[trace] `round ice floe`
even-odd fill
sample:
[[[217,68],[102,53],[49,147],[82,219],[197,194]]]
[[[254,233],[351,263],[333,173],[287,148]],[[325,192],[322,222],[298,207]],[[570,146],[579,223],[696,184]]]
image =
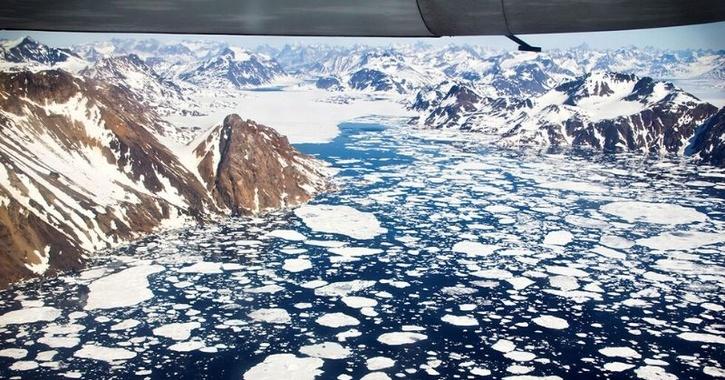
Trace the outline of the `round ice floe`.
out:
[[[365,297],[355,296],[346,296],[340,300],[349,307],[359,309],[359,308],[374,307],[379,303],[374,299]]]
[[[283,269],[289,272],[296,273],[304,271],[312,268],[312,264],[310,260],[306,259],[286,259],[283,265]]]
[[[188,352],[198,350],[205,347],[205,343],[198,341],[188,341],[186,342],[182,342],[176,343],[168,347],[169,350],[179,352]]]
[[[458,316],[447,314],[440,319],[444,322],[457,326],[467,327],[472,326],[478,326],[479,324],[475,318],[467,316]]]
[[[517,362],[526,362],[534,360],[536,357],[536,355],[532,353],[523,351],[511,351],[504,354],[504,357]]]
[[[638,368],[634,370],[634,371],[638,378],[646,380],[676,380],[679,378],[675,375],[671,374],[667,372],[664,368],[656,366],[647,365]]]
[[[250,312],[248,316],[254,320],[259,322],[263,322],[275,324],[287,324],[291,323],[291,318],[289,314],[285,309],[279,308],[264,308],[266,309],[261,309]]]
[[[388,231],[381,226],[374,214],[359,211],[349,206],[323,205],[305,205],[295,210],[295,214],[311,229],[317,232],[332,233],[344,235],[357,239],[371,239]]]
[[[152,331],[154,335],[164,337],[175,340],[185,340],[189,338],[193,330],[197,329],[201,326],[199,322],[190,322],[186,323],[172,323],[161,326],[154,329]]]
[[[516,347],[515,343],[509,340],[505,339],[499,339],[491,348],[497,351],[505,353],[508,352],[513,351]]]
[[[634,242],[625,238],[609,235],[604,235],[600,237],[600,244],[601,244],[610,248],[617,249],[626,249],[631,248],[634,244]]]
[[[94,281],[88,286],[89,292],[86,305],[84,310],[107,309],[132,306],[152,298],[154,294],[149,288],[149,284],[147,279],[149,275],[163,271],[165,268],[159,265],[142,265],[129,268]]]
[[[725,242],[725,233],[714,233],[691,231],[678,231],[676,232],[666,232],[659,235],[648,238],[638,239],[636,242],[638,245],[657,250],[692,250],[703,246]]]
[[[375,285],[376,281],[353,280],[351,281],[335,282],[315,289],[315,295],[319,296],[334,297],[343,297],[355,292],[363,290]]]
[[[242,375],[245,380],[277,380],[284,379],[307,380],[314,380],[317,376],[322,374],[321,368],[324,363],[322,359],[310,357],[311,358],[301,358],[291,354],[275,354],[267,357],[263,362],[256,365]]]
[[[85,345],[74,353],[74,357],[90,359],[108,362],[110,363],[134,358],[137,354],[134,352],[124,348],[114,347],[107,347],[90,344]]]
[[[139,325],[141,323],[140,322],[134,319],[127,319],[123,321],[111,326],[111,331],[128,330],[133,328]]]
[[[619,217],[632,223],[637,222],[642,222],[658,224],[673,225],[697,222],[702,222],[708,220],[706,215],[694,209],[673,204],[663,203],[655,203],[632,201],[625,201],[621,202],[614,202],[601,206],[600,210],[605,213]]]
[[[13,311],[11,311],[0,316],[0,327],[8,325],[33,323],[41,321],[52,321],[60,317],[61,311],[52,307],[32,307]]]
[[[80,344],[80,339],[76,337],[56,336],[51,336],[47,335],[38,339],[38,343],[44,344],[50,347],[55,348],[72,348]]]
[[[546,235],[543,243],[547,245],[554,245],[563,246],[569,244],[573,239],[573,235],[567,231],[559,230],[557,231],[551,231]]]
[[[346,314],[337,312],[338,313],[331,313],[325,314],[320,317],[316,318],[316,323],[327,327],[336,328],[348,326],[352,326],[359,325],[360,321],[355,318]]]
[[[360,380],[391,380],[391,379],[388,375],[383,372],[372,372],[363,376]]]
[[[472,272],[471,275],[481,278],[490,279],[502,280],[507,279],[513,277],[512,273],[506,270],[498,269],[490,269],[486,270],[483,270]]]
[[[638,359],[641,358],[641,354],[629,347],[607,347],[598,350],[603,355],[609,357],[632,358]]]
[[[612,363],[607,363],[603,365],[604,370],[611,372],[622,372],[630,369],[635,367],[634,365],[626,363],[620,362],[610,362]]]
[[[28,351],[24,349],[16,348],[6,348],[1,350],[0,351],[0,357],[6,357],[14,359],[19,359],[23,358],[27,355]]]
[[[366,360],[366,365],[369,371],[375,371],[392,367],[395,365],[396,361],[390,358],[385,357],[381,356],[370,358]]]
[[[478,242],[472,241],[462,241],[457,243],[452,247],[452,251],[458,253],[463,253],[469,256],[485,256],[490,255],[500,248],[500,246],[483,244]]]
[[[38,363],[34,361],[30,361],[26,360],[27,361],[17,361],[12,364],[9,368],[10,370],[17,371],[26,371],[35,369],[39,367]]]
[[[427,340],[427,335],[418,333],[408,332],[393,332],[391,333],[385,333],[379,336],[377,339],[379,342],[387,345],[398,345],[413,344],[423,340]]]
[[[565,329],[569,327],[569,325],[567,321],[561,318],[549,315],[543,315],[532,320],[536,324],[542,327],[559,330],[560,329]]]
[[[471,375],[482,377],[486,377],[491,375],[491,371],[485,368],[475,367],[470,370]]]
[[[350,356],[352,352],[348,349],[337,343],[331,342],[324,342],[324,343],[309,345],[301,347],[299,352],[308,356],[326,359],[344,359]]]

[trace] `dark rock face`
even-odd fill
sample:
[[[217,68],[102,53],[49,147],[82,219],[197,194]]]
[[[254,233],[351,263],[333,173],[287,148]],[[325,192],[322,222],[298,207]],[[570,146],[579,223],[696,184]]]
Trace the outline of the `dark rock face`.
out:
[[[52,65],[57,63],[64,62],[71,57],[77,56],[69,50],[54,48],[38,43],[29,37],[25,37],[16,45],[6,50],[0,50],[3,60],[10,62],[18,63],[31,61],[48,65]]]
[[[337,78],[333,77],[322,77],[318,79],[317,80],[315,84],[317,88],[329,90],[335,89],[339,89],[341,88],[341,84],[339,80]]]
[[[157,133],[167,127],[153,109],[140,103],[128,89],[72,75],[60,70],[37,72],[0,73],[0,264],[0,287],[22,278],[81,267],[84,254],[143,236],[171,223],[177,225],[186,221],[205,220],[216,214],[252,213],[302,202],[325,188],[325,169],[321,162],[295,152],[285,138],[268,129],[232,116],[212,131],[219,167],[209,169],[203,160],[198,169],[186,167],[180,158],[186,152],[172,152],[157,139]]]
[[[222,125],[215,127],[208,136],[194,150],[196,157],[200,158],[199,171],[216,203],[230,210],[234,214],[249,214],[271,209],[297,205],[309,200],[313,194],[325,188],[325,171],[317,160],[302,154],[292,148],[286,137],[280,135],[272,129],[249,120],[244,120],[235,113],[226,117]]]
[[[697,129],[687,149],[686,154],[695,156],[706,162],[716,166],[725,167],[725,106],[711,117]]]
[[[348,81],[348,85],[353,89],[360,90],[385,91],[394,90],[401,93],[405,92],[404,88],[398,84],[393,82],[386,74],[380,71],[371,69],[362,69],[352,74]]]

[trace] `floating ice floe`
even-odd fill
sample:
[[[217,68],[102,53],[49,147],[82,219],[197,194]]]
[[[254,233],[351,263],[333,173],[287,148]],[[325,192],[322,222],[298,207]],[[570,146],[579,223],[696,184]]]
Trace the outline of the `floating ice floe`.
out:
[[[112,331],[127,330],[131,329],[139,325],[141,323],[140,322],[134,319],[127,319],[123,321],[111,326],[110,330]]]
[[[368,370],[375,371],[392,367],[395,365],[396,361],[390,358],[381,356],[370,358],[366,360],[366,365]]]
[[[149,283],[147,278],[149,275],[163,271],[165,268],[159,265],[141,265],[126,269],[96,280],[88,286],[89,292],[86,304],[84,308],[86,310],[120,308],[132,306],[147,300],[153,298],[154,294],[149,288]]]
[[[427,335],[418,333],[410,332],[392,332],[390,333],[385,333],[381,335],[377,338],[378,342],[388,345],[396,346],[399,345],[413,344],[428,339]]]
[[[635,240],[637,244],[651,249],[660,250],[692,250],[703,246],[725,242],[725,232],[718,233],[714,233],[691,231],[679,231],[675,232],[666,232],[653,237]]]
[[[376,281],[356,280],[349,281],[337,282],[322,286],[315,289],[315,296],[336,297],[343,297],[356,292],[366,289],[375,285]]]
[[[465,327],[474,326],[478,326],[479,324],[475,318],[467,316],[458,316],[447,314],[440,319],[444,322],[448,323],[452,325]]]
[[[312,268],[312,264],[310,260],[306,259],[301,259],[287,259],[285,260],[282,268],[287,271],[292,273],[296,273],[304,271]]]
[[[307,380],[313,380],[319,375],[323,373],[320,369],[324,363],[322,359],[311,357],[298,357],[293,354],[276,354],[266,357],[263,362],[256,365],[243,374],[243,380],[277,380],[284,379]]]
[[[61,316],[61,311],[52,307],[42,306],[44,307],[32,307],[8,312],[0,316],[0,327],[9,325],[33,323],[43,321],[53,321]]]
[[[639,367],[634,370],[634,371],[638,378],[645,380],[676,380],[679,378],[677,376],[669,373],[662,367],[650,365]]]
[[[725,337],[718,335],[707,333],[684,332],[677,335],[680,338],[689,341],[708,343],[725,344]]]
[[[506,270],[498,269],[490,269],[486,270],[475,271],[470,274],[476,277],[488,279],[503,280],[514,277],[512,273]]]
[[[702,222],[707,220],[707,216],[693,208],[685,207],[678,205],[666,203],[654,203],[634,201],[611,202],[600,207],[602,212],[619,217],[631,223],[640,222],[668,225],[686,224],[696,222]]]
[[[338,343],[332,342],[325,342],[322,343],[304,346],[300,348],[299,352],[308,356],[326,359],[344,359],[350,356],[352,353],[349,349],[344,347]]]
[[[534,281],[526,277],[514,277],[510,278],[507,278],[506,281],[511,284],[514,289],[517,290],[522,290],[535,283]]]
[[[629,347],[608,347],[599,349],[599,353],[605,356],[610,357],[629,358],[640,359],[642,356],[635,350]]]
[[[516,347],[515,343],[509,340],[505,339],[499,339],[491,348],[499,352],[503,352],[504,353],[513,351]]]
[[[469,256],[485,256],[490,255],[500,248],[500,246],[483,244],[478,242],[472,241],[462,241],[457,243],[452,247],[452,251],[458,253],[463,253]]]
[[[332,313],[325,314],[319,317],[314,321],[320,325],[333,328],[337,328],[349,326],[354,326],[359,325],[360,321],[355,318],[343,313],[338,312]]]
[[[91,344],[87,344],[73,354],[74,357],[103,361],[113,363],[134,358],[137,354],[130,350],[118,347],[107,347]]]
[[[364,247],[339,247],[327,249],[329,252],[339,256],[350,258],[354,258],[364,256],[374,255],[379,254],[383,252],[381,249],[377,249]]]
[[[573,235],[567,231],[559,230],[557,231],[551,231],[546,235],[543,243],[547,245],[553,245],[564,246],[570,243],[573,239]]]
[[[279,230],[274,230],[270,232],[265,236],[274,238],[278,238],[291,241],[302,241],[307,240],[305,236],[297,231],[293,230],[287,230],[277,229]]]
[[[285,309],[279,308],[269,308],[265,309],[261,309],[253,311],[248,314],[249,317],[256,321],[261,322],[276,324],[287,324],[291,323],[291,318],[289,314]]]
[[[357,239],[372,239],[377,236],[386,233],[386,229],[381,227],[380,224],[374,214],[360,211],[348,206],[330,205],[305,205],[295,209],[295,214],[312,230],[316,232],[331,233],[345,235]]]
[[[621,362],[610,362],[603,365],[604,370],[611,372],[622,372],[631,369],[635,367],[635,365]]]
[[[179,273],[185,273],[208,274],[217,274],[222,273],[222,263],[218,262],[209,262],[202,261],[193,264],[189,266],[184,267],[178,270]]]
[[[27,356],[28,352],[27,350],[19,348],[6,348],[0,350],[0,357],[6,357],[14,359],[21,359]]]
[[[189,322],[187,323],[172,323],[161,326],[154,329],[152,331],[154,335],[164,337],[175,340],[187,340],[191,335],[192,331],[201,327],[200,322]]]
[[[167,348],[171,351],[182,352],[187,352],[204,349],[205,345],[203,342],[197,341],[188,341],[184,342],[175,343]]]
[[[391,379],[388,375],[383,372],[372,372],[367,374],[360,378],[360,380],[391,380]]]
[[[359,308],[374,307],[379,303],[374,299],[365,297],[355,296],[346,296],[341,298],[341,301],[349,307],[359,309]]]
[[[549,315],[544,315],[531,319],[534,323],[542,327],[558,330],[565,329],[569,327],[569,325],[567,321],[561,318]]]

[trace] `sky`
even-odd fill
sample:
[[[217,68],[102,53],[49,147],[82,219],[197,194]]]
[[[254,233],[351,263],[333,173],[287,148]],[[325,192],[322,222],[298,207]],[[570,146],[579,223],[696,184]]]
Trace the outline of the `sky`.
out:
[[[26,31],[0,31],[0,39],[14,39],[29,35],[36,40],[55,47],[64,47],[91,42],[108,40],[114,38],[131,38],[136,39],[155,38],[159,40],[171,42],[198,38],[202,39],[227,41],[231,46],[252,47],[265,44],[278,47],[288,44],[322,44],[348,46],[357,44],[376,45],[390,45],[422,42],[434,45],[463,44],[486,46],[495,48],[516,49],[516,44],[501,36],[452,37],[430,38],[361,38],[339,37],[289,37],[205,35],[201,36],[195,35],[92,33],[46,32]],[[625,46],[652,47],[667,49],[725,49],[725,22],[687,26],[608,32],[527,35],[519,36],[531,45],[540,46],[545,49],[566,48],[585,44],[592,48],[601,49],[617,48]]]

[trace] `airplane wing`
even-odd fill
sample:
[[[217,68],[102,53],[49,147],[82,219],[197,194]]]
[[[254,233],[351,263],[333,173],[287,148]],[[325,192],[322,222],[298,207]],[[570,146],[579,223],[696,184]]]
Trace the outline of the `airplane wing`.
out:
[[[255,35],[428,37],[462,35],[503,35],[616,30],[670,26],[725,21],[725,0],[242,0],[4,0],[0,10],[0,29],[58,31]]]

